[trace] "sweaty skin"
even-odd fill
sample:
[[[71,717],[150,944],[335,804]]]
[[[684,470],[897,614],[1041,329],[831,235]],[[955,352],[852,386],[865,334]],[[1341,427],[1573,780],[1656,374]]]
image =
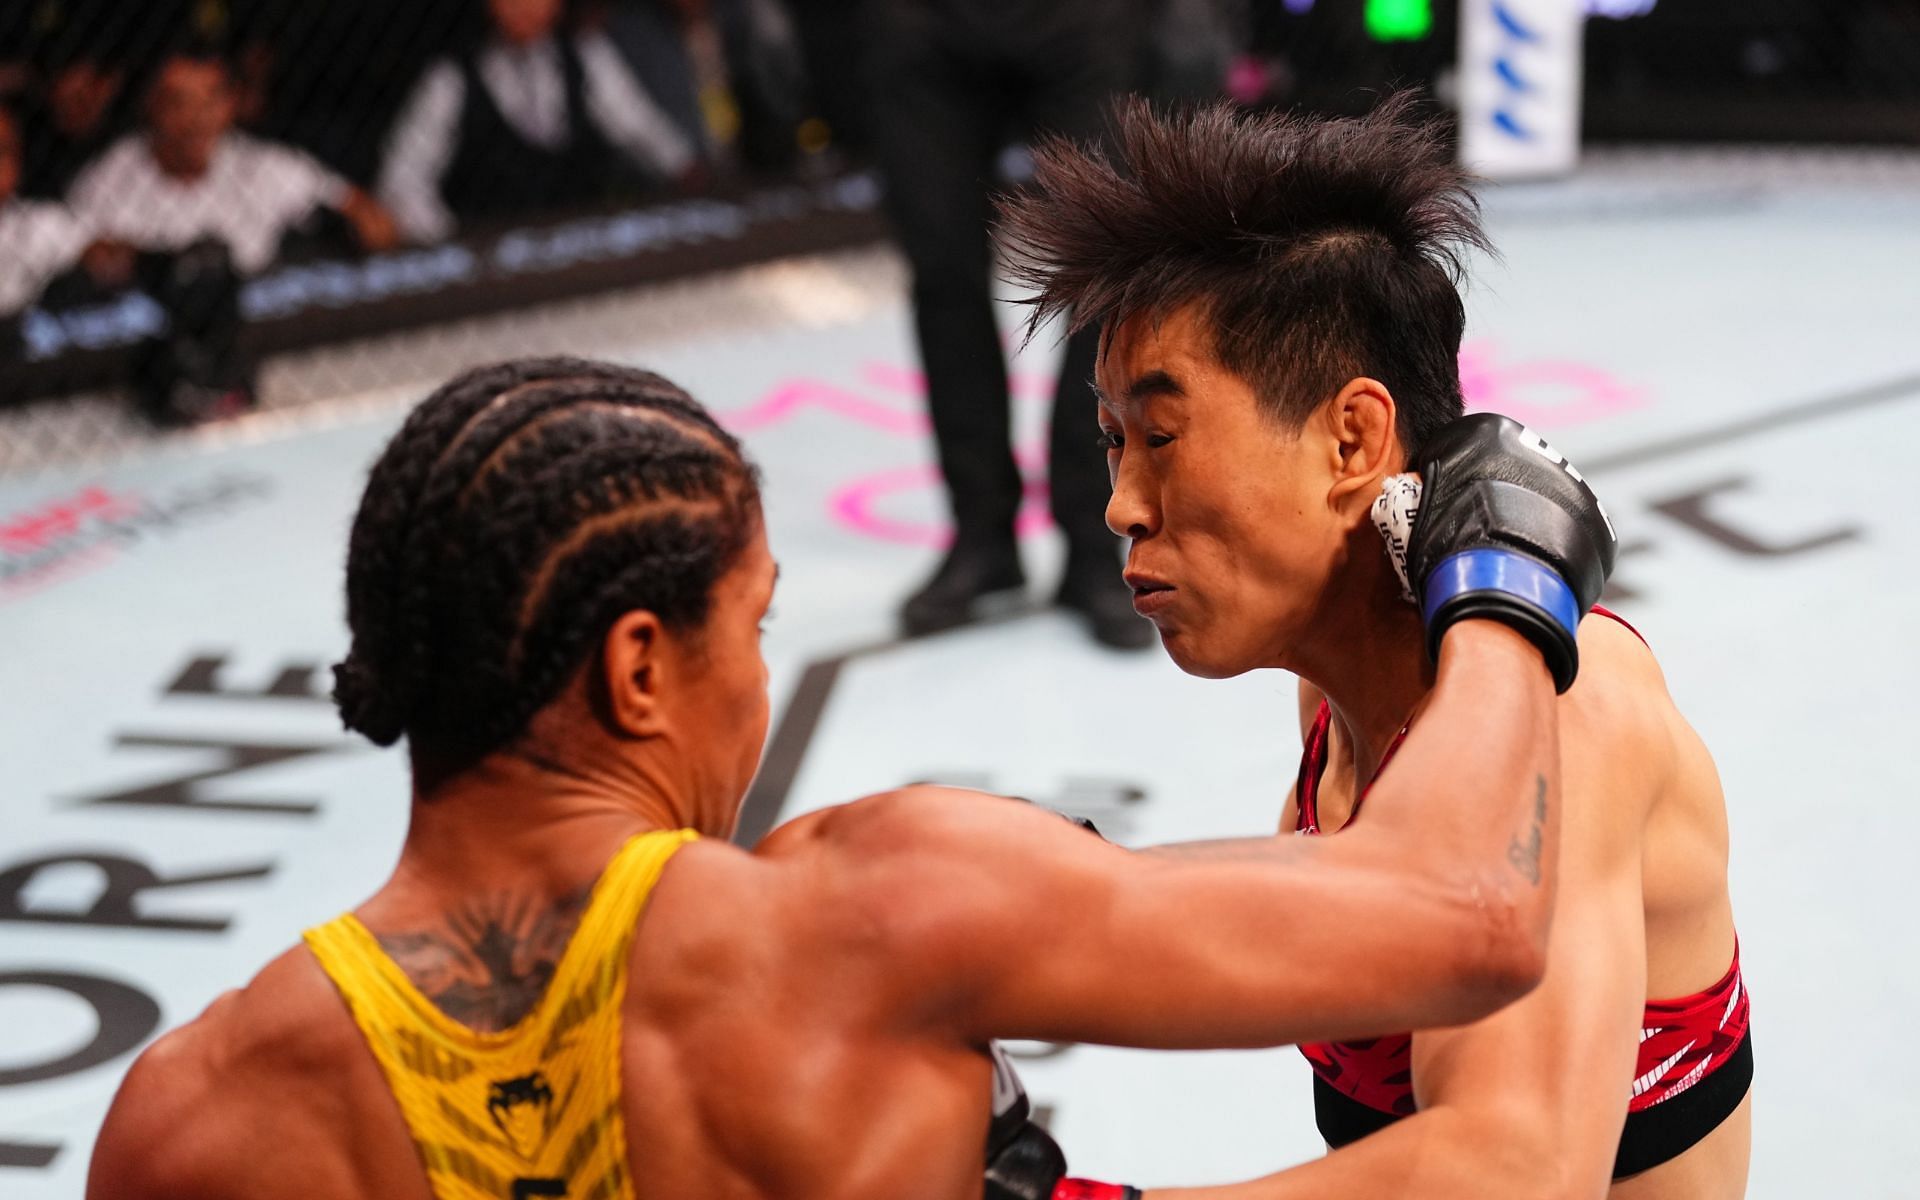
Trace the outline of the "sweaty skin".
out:
[[[1419,786],[1382,784],[1377,817],[1341,839],[1254,839],[1152,855],[1126,852],[1028,804],[941,788],[911,788],[798,818],[749,853],[726,843],[767,728],[766,671],[757,640],[776,574],[762,532],[716,588],[707,627],[682,638],[644,610],[620,617],[576,680],[513,745],[420,795],[395,875],[356,911],[419,988],[473,1029],[510,1027],[536,1001],[583,891],[630,834],[691,826],[706,834],[670,859],[633,939],[625,1014],[621,1092],[635,1192],[649,1200],[906,1196],[978,1200],[991,1084],[986,1042],[995,1035],[1173,1047],[1246,1046],[1471,1020],[1522,994],[1538,979],[1553,895],[1559,785],[1552,683],[1538,653],[1505,627],[1465,621],[1447,635],[1430,713],[1402,751]],[[387,1084],[332,985],[303,945],[144,1053],[126,1079],[97,1145],[88,1194],[96,1200],[298,1194],[313,1200],[427,1200],[429,1186]],[[1550,796],[1544,880],[1514,870],[1504,848],[1532,819],[1542,789]]]
[[[1698,1145],[1666,1164],[1608,1188],[1629,1094],[1644,1002],[1692,994],[1718,981],[1732,960],[1735,936],[1726,878],[1728,835],[1723,795],[1708,751],[1675,708],[1652,653],[1616,621],[1592,618],[1582,623],[1580,679],[1558,703],[1566,807],[1559,906],[1543,986],[1521,1002],[1472,1025],[1415,1034],[1412,1066],[1420,1112],[1325,1158],[1250,1184],[1147,1193],[1207,1200],[1290,1200],[1294,1197],[1611,1197],[1615,1200],[1730,1200],[1744,1194],[1750,1133],[1747,1103]],[[1135,539],[1128,571],[1173,587],[1152,613],[1170,655],[1190,673],[1223,676],[1273,666],[1300,674],[1303,728],[1325,697],[1334,712],[1329,760],[1317,800],[1323,830],[1339,829],[1405,721],[1417,731],[1432,714],[1420,625],[1374,541],[1362,506],[1403,463],[1390,392],[1374,379],[1356,378],[1312,414],[1297,435],[1261,411],[1248,384],[1213,360],[1202,315],[1191,307],[1155,320],[1135,318],[1118,329],[1098,370],[1115,487],[1109,522]],[[1373,795],[1413,773],[1398,758],[1369,795],[1355,833],[1373,820]],[[1298,815],[1290,797],[1279,828],[1290,838]]]

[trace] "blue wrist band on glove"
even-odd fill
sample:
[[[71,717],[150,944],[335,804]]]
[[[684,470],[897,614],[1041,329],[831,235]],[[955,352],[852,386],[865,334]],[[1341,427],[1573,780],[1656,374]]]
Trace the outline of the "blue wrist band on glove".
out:
[[[1425,580],[1422,607],[1423,622],[1430,625],[1437,611],[1450,600],[1467,593],[1492,591],[1514,595],[1532,604],[1562,626],[1571,637],[1576,637],[1580,614],[1574,592],[1559,575],[1535,559],[1519,553],[1493,548],[1483,548],[1460,552],[1445,559],[1434,568]]]

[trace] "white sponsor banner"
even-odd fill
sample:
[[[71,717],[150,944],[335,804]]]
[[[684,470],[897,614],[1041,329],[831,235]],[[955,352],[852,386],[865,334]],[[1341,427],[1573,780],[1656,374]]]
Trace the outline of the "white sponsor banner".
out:
[[[1494,179],[1550,176],[1570,172],[1578,161],[1582,63],[1582,29],[1586,11],[1579,0],[1463,0],[1460,71],[1461,151],[1463,162],[1478,173]]]

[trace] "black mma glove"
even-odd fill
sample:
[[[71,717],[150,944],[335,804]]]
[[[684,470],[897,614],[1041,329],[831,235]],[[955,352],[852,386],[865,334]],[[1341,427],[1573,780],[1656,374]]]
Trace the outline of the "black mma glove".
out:
[[[1465,618],[1492,618],[1518,630],[1541,650],[1561,694],[1572,685],[1578,670],[1577,625],[1598,598],[1615,561],[1616,535],[1601,503],[1577,471],[1536,434],[1510,418],[1486,412],[1459,418],[1431,436],[1411,464],[1421,477],[1419,509],[1407,548],[1408,573],[1419,598],[1430,656],[1435,658],[1447,628]]]
[[[1065,1176],[1065,1158],[1058,1145],[1044,1129],[1030,1121],[1023,1121],[997,1153],[990,1156],[986,1165],[984,1194],[985,1200],[1052,1200],[1055,1188]]]
[[[993,1090],[993,1115],[987,1139],[984,1200],[1139,1200],[1139,1189],[1065,1177],[1066,1165],[1064,1154],[1049,1133],[1031,1119],[1030,1104],[1020,1080],[1004,1050],[996,1042],[990,1046],[994,1069]]]
[[[1030,1102],[1011,1062],[997,1042],[990,1045],[993,1068],[993,1112],[986,1145],[985,1200],[1051,1200],[1053,1189],[1067,1173],[1065,1155],[1047,1131],[1031,1120]]]

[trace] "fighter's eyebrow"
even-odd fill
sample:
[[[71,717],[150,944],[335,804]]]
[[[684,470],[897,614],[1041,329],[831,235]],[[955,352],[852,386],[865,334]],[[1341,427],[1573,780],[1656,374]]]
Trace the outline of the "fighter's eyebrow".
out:
[[[1160,396],[1184,396],[1184,388],[1165,370],[1156,369],[1139,376],[1128,386],[1126,395],[1128,400],[1137,403]]]

